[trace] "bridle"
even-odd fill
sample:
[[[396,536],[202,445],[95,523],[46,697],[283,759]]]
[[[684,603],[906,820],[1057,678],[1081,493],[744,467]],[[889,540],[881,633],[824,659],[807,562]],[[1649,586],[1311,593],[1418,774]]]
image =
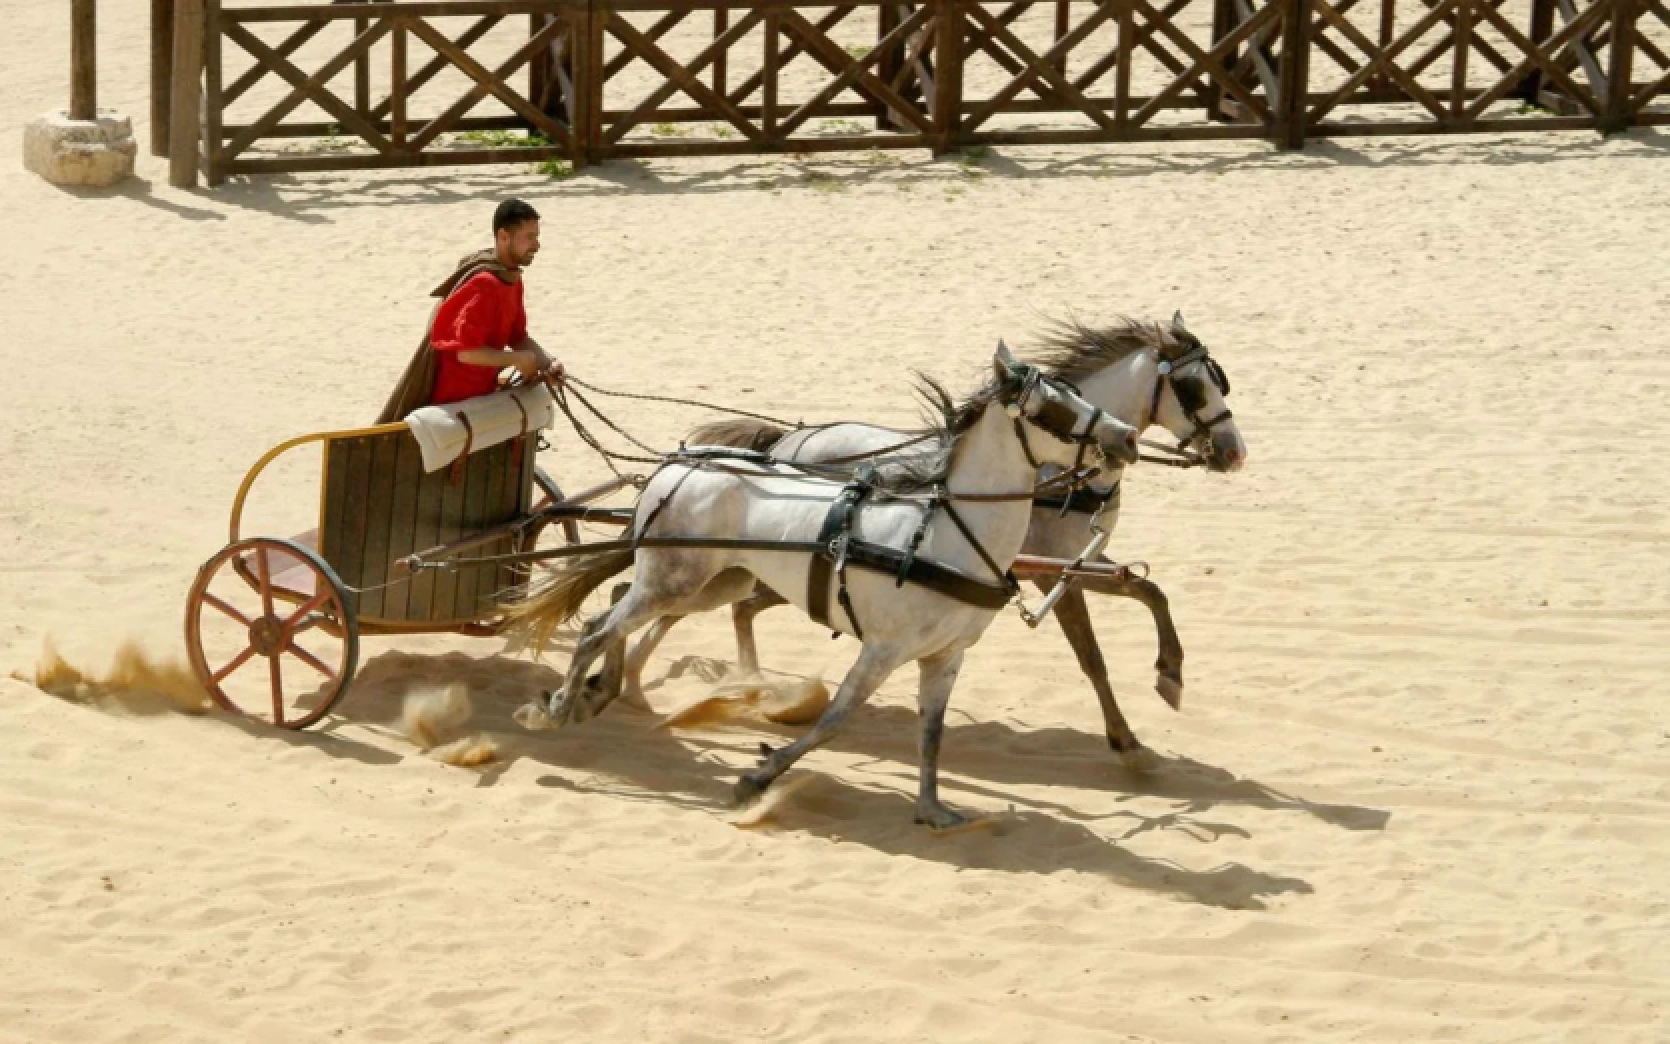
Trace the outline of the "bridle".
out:
[[[1098,467],[1105,461],[1095,433],[1105,411],[1093,404],[1081,430],[1078,426],[1082,415],[1053,396],[1046,398],[1033,415],[1026,414],[1027,403],[1042,383],[1047,383],[1059,390],[1068,391],[1082,399],[1082,393],[1067,380],[1046,375],[1035,366],[1022,365],[1011,369],[1011,380],[1018,380],[1021,389],[1013,399],[1003,396],[1001,400],[1030,466],[1036,471],[1042,467],[1032,449],[1024,421],[1029,419],[1048,434],[1060,441],[1075,444],[1079,448],[1070,472],[1080,472],[1085,468],[1087,455],[1094,453]]]
[[[1200,363],[1221,395],[1227,397],[1230,392],[1230,382],[1223,368],[1210,356],[1206,347],[1196,341],[1192,347],[1172,358],[1156,357],[1157,374],[1150,402],[1150,407],[1143,428],[1153,425],[1158,418],[1161,396],[1169,383],[1180,408],[1193,427],[1191,434],[1180,442],[1179,450],[1201,443],[1210,448],[1213,428],[1234,417],[1227,404],[1220,413],[1208,419],[1200,417],[1201,400],[1191,388],[1186,395],[1179,385],[1181,371]]]

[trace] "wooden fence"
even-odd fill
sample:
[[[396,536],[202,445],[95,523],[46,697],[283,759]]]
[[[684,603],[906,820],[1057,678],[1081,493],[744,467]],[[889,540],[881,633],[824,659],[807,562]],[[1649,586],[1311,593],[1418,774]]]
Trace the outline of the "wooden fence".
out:
[[[231,174],[557,159],[581,166],[611,158],[1107,142],[1264,137],[1292,149],[1311,137],[1589,128],[1602,132],[1670,121],[1670,13],[1664,0],[1019,0],[1009,3],[931,0],[392,0],[253,6],[245,0],[153,0],[153,149],[170,157],[176,182],[217,184]]]

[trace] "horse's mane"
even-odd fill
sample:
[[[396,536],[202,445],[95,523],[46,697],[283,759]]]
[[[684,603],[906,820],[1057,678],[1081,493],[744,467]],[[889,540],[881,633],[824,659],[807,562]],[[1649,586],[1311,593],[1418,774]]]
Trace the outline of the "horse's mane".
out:
[[[1071,382],[1079,381],[1137,351],[1153,350],[1163,359],[1173,359],[1199,344],[1188,332],[1176,332],[1168,325],[1122,317],[1108,326],[1092,327],[1074,318],[1053,322],[1043,333],[1039,350],[1028,360],[1050,375]]]
[[[1169,325],[1123,317],[1106,326],[1090,326],[1076,319],[1056,320],[1041,335],[1039,348],[1027,354],[1026,361],[1048,375],[1071,383],[1082,380],[1138,351],[1153,350],[1163,359],[1173,359],[1199,344],[1191,333],[1174,331]],[[959,403],[937,379],[917,371],[914,389],[923,408],[924,431],[932,435],[922,450],[877,459],[873,482],[882,490],[899,493],[917,492],[944,483],[955,441],[968,431],[1004,389],[995,375]]]

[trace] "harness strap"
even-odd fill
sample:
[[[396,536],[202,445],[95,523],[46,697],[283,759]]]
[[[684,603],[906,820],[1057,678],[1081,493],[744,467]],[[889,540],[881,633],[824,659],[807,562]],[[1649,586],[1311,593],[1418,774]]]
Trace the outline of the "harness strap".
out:
[[[1105,509],[1110,504],[1117,507],[1121,497],[1122,484],[1116,483],[1105,491],[1084,487],[1073,490],[1063,496],[1049,497],[1034,497],[1034,508],[1057,510],[1064,516],[1069,513],[1094,514]]]
[[[526,409],[518,397],[512,395],[511,400],[516,406],[521,418],[521,430],[523,434],[514,441],[511,453],[511,468],[520,473],[526,442],[526,438],[530,425],[530,418]]]
[[[934,511],[941,506],[943,498],[937,497],[924,505],[922,517],[909,542],[903,557],[896,579],[896,587],[902,588],[907,580],[921,543],[924,539]]]
[[[466,440],[461,454],[452,465],[449,471],[449,482],[455,486],[461,481],[467,462],[472,450],[474,436],[473,427],[467,415],[460,411],[458,418],[465,428],[466,434]]]
[[[978,540],[948,499],[944,505],[945,511],[965,539],[976,552],[990,572],[1003,583],[1005,591],[1012,595],[1019,593],[1019,584],[1012,572],[1001,568]]]
[[[634,551],[640,546],[644,546],[644,542],[650,529],[661,513],[671,502],[691,475],[695,473],[696,468],[689,468],[681,475],[666,496],[648,514],[643,525],[634,536],[631,545]]]
[[[870,476],[869,470],[843,488],[829,507],[815,542],[819,548],[809,570],[807,594],[808,610],[815,622],[835,630],[829,605],[832,570],[834,574],[836,600],[852,625],[854,635],[862,640],[862,631],[853,609],[847,589],[845,570],[852,541],[851,528],[857,506],[871,490]]]

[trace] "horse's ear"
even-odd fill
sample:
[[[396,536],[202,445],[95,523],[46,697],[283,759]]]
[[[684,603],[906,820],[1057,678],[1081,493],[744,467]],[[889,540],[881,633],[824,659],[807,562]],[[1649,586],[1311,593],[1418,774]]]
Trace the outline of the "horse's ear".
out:
[[[1021,366],[1004,343],[1000,338],[994,357],[994,369],[997,377],[1001,380],[1009,378]]]
[[[1187,332],[1183,316],[1180,310],[1174,313],[1172,321],[1172,329],[1175,334],[1183,334]]]

